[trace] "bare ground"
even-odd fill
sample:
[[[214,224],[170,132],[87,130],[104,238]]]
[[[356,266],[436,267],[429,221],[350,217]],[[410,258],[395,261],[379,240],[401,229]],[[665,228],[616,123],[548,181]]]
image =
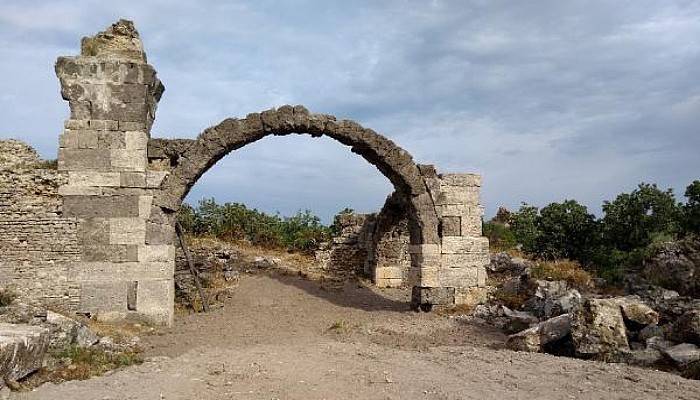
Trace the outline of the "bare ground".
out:
[[[399,290],[379,290],[349,283],[341,290],[325,290],[320,284],[296,277],[271,275],[245,275],[225,306],[208,314],[192,314],[178,317],[174,327],[143,338],[147,363],[90,380],[45,385],[30,393],[15,393],[13,399],[102,399],[106,400],[159,399],[700,399],[700,382],[687,380],[672,374],[621,365],[499,350],[505,337],[491,329],[462,319],[409,311],[407,304],[407,293]]]

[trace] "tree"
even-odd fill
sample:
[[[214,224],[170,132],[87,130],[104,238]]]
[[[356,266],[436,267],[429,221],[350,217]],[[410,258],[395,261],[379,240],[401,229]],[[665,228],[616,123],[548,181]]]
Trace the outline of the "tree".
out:
[[[683,227],[685,233],[691,233],[700,234],[700,180],[695,180],[686,188],[685,195],[687,201],[683,208]]]
[[[639,187],[630,193],[623,193],[617,196],[615,200],[611,202],[605,201],[602,208],[605,215],[602,221],[604,239],[618,249],[626,252],[649,245],[657,235],[675,236],[679,231],[680,207],[675,198],[671,189],[662,192],[655,184],[640,183]]]
[[[540,233],[537,238],[535,246],[535,252],[539,257],[549,259],[557,259],[564,258],[579,261],[583,263],[589,262],[594,249],[598,242],[599,228],[594,215],[589,214],[587,208],[574,200],[566,200],[562,203],[552,203],[541,209],[537,224]]]
[[[535,253],[537,241],[541,233],[538,227],[538,208],[527,204],[523,203],[517,212],[512,213],[511,218],[511,229],[517,242],[522,245],[522,249],[526,252],[531,253]]]

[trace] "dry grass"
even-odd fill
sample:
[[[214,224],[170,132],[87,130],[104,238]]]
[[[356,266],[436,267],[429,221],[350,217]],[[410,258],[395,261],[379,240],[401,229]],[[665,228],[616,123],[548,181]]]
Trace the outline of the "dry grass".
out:
[[[338,320],[333,323],[327,328],[327,332],[330,332],[338,334],[344,334],[349,332],[351,327],[350,326],[349,322],[345,320]]]
[[[90,319],[86,319],[84,322],[91,330],[99,336],[102,337],[108,336],[113,339],[114,343],[121,344],[129,344],[134,337],[154,332],[155,328],[146,323],[126,322],[120,322],[110,323],[102,322]]]
[[[16,293],[8,289],[0,289],[0,307],[11,305],[12,303],[17,297]]]
[[[561,280],[568,282],[572,286],[576,288],[583,289],[591,287],[592,283],[592,277],[589,272],[585,271],[578,262],[567,260],[556,260],[554,261],[538,261],[531,269],[531,275],[534,279]]]
[[[502,304],[511,309],[516,310],[521,309],[522,305],[530,298],[530,296],[527,291],[525,291],[518,293],[508,293],[501,290],[498,290],[493,293],[493,297],[495,301]]]

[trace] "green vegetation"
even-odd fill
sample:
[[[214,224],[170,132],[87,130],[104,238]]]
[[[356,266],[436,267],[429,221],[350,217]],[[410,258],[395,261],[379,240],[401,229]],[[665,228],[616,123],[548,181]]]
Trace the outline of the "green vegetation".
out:
[[[282,248],[292,251],[310,252],[316,249],[320,243],[330,238],[334,228],[323,225],[318,217],[307,210],[288,217],[267,214],[256,209],[250,209],[239,203],[229,203],[219,204],[213,199],[206,199],[199,202],[197,208],[184,203],[178,214],[178,219],[186,232],[199,236],[212,236],[223,240],[248,242],[255,245],[271,248]]]
[[[500,211],[496,218],[484,224],[484,231],[496,250],[519,249],[535,259],[546,260],[571,259],[581,264],[586,270],[593,271],[611,283],[620,283],[625,271],[639,267],[645,258],[651,256],[661,243],[700,233],[700,181],[696,180],[687,187],[685,194],[687,200],[685,204],[677,202],[671,189],[661,190],[654,184],[643,183],[630,193],[622,193],[612,201],[605,201],[602,208],[604,216],[599,219],[588,213],[587,208],[573,200],[566,200],[561,203],[552,203],[541,209],[524,203],[517,212]],[[555,272],[548,266],[548,275]]]
[[[0,307],[3,307],[11,305],[13,301],[17,298],[17,296],[13,291],[5,289],[0,288]]]

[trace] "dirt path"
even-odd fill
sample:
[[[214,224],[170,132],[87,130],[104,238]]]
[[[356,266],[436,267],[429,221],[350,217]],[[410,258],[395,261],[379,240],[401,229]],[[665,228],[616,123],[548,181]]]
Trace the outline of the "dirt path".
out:
[[[175,327],[143,339],[149,362],[88,381],[45,385],[33,392],[12,397],[22,399],[98,399],[111,400],[142,399],[513,399],[700,399],[700,382],[686,380],[674,375],[621,365],[597,363],[538,354],[518,353],[495,349],[505,338],[488,328],[433,314],[413,313],[406,306],[406,293],[401,291],[379,291],[349,284],[341,291],[325,291],[317,284],[293,276],[243,276],[239,287],[224,308],[205,315],[189,315],[178,318]]]

